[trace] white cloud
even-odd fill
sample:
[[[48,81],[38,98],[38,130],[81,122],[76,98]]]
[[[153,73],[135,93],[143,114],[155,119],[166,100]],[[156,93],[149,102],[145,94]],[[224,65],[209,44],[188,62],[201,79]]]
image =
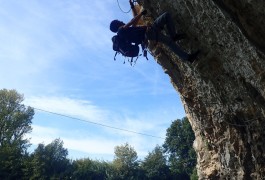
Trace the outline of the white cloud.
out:
[[[64,136],[65,132],[56,128],[47,127],[43,126],[36,125],[32,125],[33,130],[31,134],[27,137],[31,139],[30,142],[35,145],[36,145],[40,143],[44,143],[46,145],[50,143],[55,139],[58,138],[62,139],[64,143],[64,147],[71,150],[75,150],[80,151],[85,153],[96,154],[104,154],[108,155],[113,154],[114,147],[117,145],[118,141],[114,141],[106,139],[107,138],[103,139],[97,137],[91,138],[85,137],[84,139],[84,136],[79,134],[76,138],[73,134],[72,138]]]
[[[92,154],[98,154],[104,157],[111,155],[113,155],[115,146],[123,144],[127,142],[136,149],[138,155],[142,158],[158,144],[163,143],[163,139],[156,138],[135,133],[127,132],[130,131],[161,137],[165,137],[165,131],[168,125],[162,122],[160,122],[162,118],[155,112],[151,112],[135,114],[131,117],[132,112],[120,112],[122,115],[110,112],[109,110],[105,110],[88,101],[79,100],[62,97],[30,97],[24,103],[33,107],[53,112],[80,118],[94,122],[99,123],[129,131],[125,131],[109,128],[83,123],[82,128],[78,127],[81,124],[77,121],[73,121],[73,122],[65,120],[65,123],[60,125],[52,124],[50,126],[34,124],[35,120],[33,120],[33,132],[29,135],[31,138],[31,143],[35,144],[42,143],[49,143],[56,138],[61,138],[64,142],[66,148],[70,150],[74,150],[85,153]],[[52,121],[50,122],[56,121],[56,117],[49,117],[45,122]],[[69,122],[71,127],[65,127]]]
[[[108,115],[108,111],[102,109],[92,104],[91,102],[83,100],[71,99],[67,97],[47,97],[43,96],[41,97],[30,97],[25,100],[25,104],[26,104],[35,108],[56,113],[71,116],[77,118],[81,118],[88,121],[101,122],[105,120],[105,119]]]
[[[9,89],[14,88],[25,95],[25,104],[41,109],[115,127],[157,136],[164,137],[167,124],[162,122],[174,119],[177,113],[168,107],[158,107],[162,104],[153,105],[150,111],[140,109],[134,110],[129,108],[133,106],[145,107],[148,101],[155,102],[155,96],[149,95],[168,94],[174,94],[173,90],[166,86],[169,82],[168,77],[165,81],[161,75],[161,70],[152,60],[138,59],[137,66],[132,68],[129,64],[123,65],[123,57],[113,63],[114,53],[111,48],[110,39],[113,34],[109,30],[109,22],[115,18],[128,18],[131,14],[123,14],[113,0],[95,1],[80,0],[70,1],[61,0],[55,1],[32,0],[24,1],[11,0],[1,2],[0,11],[0,61],[0,86]],[[33,123],[32,143],[36,144],[44,142],[49,143],[56,138],[62,138],[68,149],[74,149],[81,152],[112,154],[114,146],[127,142],[135,148],[140,156],[151,150],[157,144],[162,143],[163,140],[118,130],[107,128],[65,118],[47,113],[36,112]],[[128,2],[121,2],[124,7],[129,7]],[[94,101],[84,99],[91,96]],[[81,99],[69,98],[77,96]],[[139,99],[139,103],[135,104],[137,98]],[[162,112],[167,109],[166,113]]]
[[[60,130],[56,128],[47,127],[36,125],[32,125],[33,129],[32,133],[28,134],[27,138],[30,138],[30,142],[35,146],[41,143],[46,145],[52,142],[54,139],[59,138],[64,141],[64,148],[67,148],[69,152],[69,157],[75,159],[81,157],[78,154],[74,156],[71,152],[74,151],[82,152],[82,154],[87,154],[87,157],[92,157],[96,155],[97,159],[101,158],[105,160],[113,160],[108,157],[114,157],[114,150],[115,146],[121,145],[127,142],[133,147],[134,147],[139,157],[142,158],[146,156],[148,152],[152,151],[156,144],[160,144],[163,142],[147,137],[135,136],[130,139],[126,138],[122,138],[118,136],[112,138],[103,136],[95,136],[89,137],[85,134],[77,134],[79,135],[72,134],[71,137],[65,136],[66,132],[64,130]]]
[[[79,60],[80,54],[85,53],[90,54],[90,57],[82,57],[83,61],[89,58],[92,63],[97,54],[102,55],[107,46],[110,45],[110,32],[108,31],[107,22],[104,17],[111,18],[111,11],[98,11],[110,5],[110,1],[92,3],[84,0],[72,1],[21,1],[19,2],[10,0],[9,3],[1,3],[0,12],[1,17],[0,22],[0,57],[1,61],[0,70],[0,77],[8,76],[8,80],[4,79],[0,79],[0,84],[13,87],[26,86],[23,81],[27,80],[27,84],[32,84],[37,82],[41,78],[46,77],[47,82],[47,72],[53,70],[59,72],[65,62],[74,60],[80,63],[86,63]],[[96,71],[96,66],[93,66],[93,70]]]
[[[36,125],[32,125],[32,129],[33,129],[31,133],[27,135],[27,138],[30,138],[30,142],[35,145],[37,145],[41,143],[47,144],[52,142],[54,139],[54,137],[57,137],[60,133],[60,131],[59,130],[55,128],[47,127]]]
[[[162,83],[156,86],[156,79],[160,76],[153,77],[148,74],[148,68],[140,69],[142,67],[150,67],[152,62],[145,62],[145,66],[141,66],[142,59],[138,60],[139,65],[137,69],[133,70],[128,64],[122,65],[123,57],[115,63],[113,60],[114,53],[111,46],[111,36],[113,35],[109,30],[109,22],[113,19],[119,16],[131,16],[120,12],[116,3],[111,0],[90,2],[85,0],[69,1],[60,0],[55,2],[51,0],[43,1],[39,0],[19,1],[10,0],[6,3],[1,4],[0,13],[3,18],[0,19],[0,58],[1,62],[0,69],[0,77],[7,77],[5,78],[0,78],[0,84],[6,88],[16,88],[22,92],[31,93],[39,92],[41,94],[48,92],[60,92],[64,91],[64,86],[68,83],[77,89],[87,89],[89,85],[96,88],[98,84],[104,82],[105,87],[100,86],[96,91],[102,93],[110,93],[116,96],[118,93],[129,94],[136,94],[143,91],[148,92],[157,93]],[[142,86],[147,83],[151,83],[155,86]],[[160,92],[165,92],[164,88],[160,88]],[[125,4],[129,6],[128,2],[120,2]],[[117,12],[112,9],[115,7]],[[137,77],[138,81],[134,81]]]
[[[25,100],[25,104],[34,108],[50,112],[52,112],[68,116],[75,118],[80,118],[81,120],[105,124],[105,125],[136,132],[148,134],[148,132],[151,132],[155,130],[156,134],[160,132],[165,132],[166,127],[164,125],[166,123],[160,120],[169,118],[167,114],[169,114],[166,110],[163,114],[163,110],[153,109],[147,112],[132,112],[129,110],[122,110],[122,109],[118,112],[111,112],[111,110],[105,109],[100,107],[96,105],[92,102],[86,100],[74,99],[66,97],[54,97],[42,96],[40,97],[37,96],[33,97],[29,97]],[[132,133],[124,131],[118,132],[122,134],[132,135]],[[157,134],[153,136],[158,136]]]

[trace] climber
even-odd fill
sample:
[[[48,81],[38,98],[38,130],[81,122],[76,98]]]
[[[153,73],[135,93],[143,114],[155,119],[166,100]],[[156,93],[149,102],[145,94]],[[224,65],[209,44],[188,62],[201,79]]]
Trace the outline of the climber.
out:
[[[199,50],[194,53],[190,54],[186,53],[174,42],[185,38],[185,34],[176,34],[174,25],[170,14],[167,12],[164,13],[157,18],[151,26],[137,26],[137,22],[139,21],[142,16],[147,14],[147,10],[143,10],[138,14],[130,21],[126,24],[121,21],[117,20],[113,20],[110,24],[110,30],[115,33],[132,43],[139,44],[141,44],[147,40],[153,40],[157,42],[161,42],[167,46],[177,55],[183,60],[186,61],[193,63],[197,57],[200,51]],[[166,26],[170,37],[164,35],[161,31],[166,24]],[[131,5],[132,7],[132,4],[131,0],[129,1]]]
[[[136,1],[134,0],[129,0],[130,6],[132,10],[132,13],[134,17],[138,15],[137,14],[141,11],[142,7],[137,3],[135,5],[133,1]],[[144,25],[145,23],[141,17],[135,25]]]

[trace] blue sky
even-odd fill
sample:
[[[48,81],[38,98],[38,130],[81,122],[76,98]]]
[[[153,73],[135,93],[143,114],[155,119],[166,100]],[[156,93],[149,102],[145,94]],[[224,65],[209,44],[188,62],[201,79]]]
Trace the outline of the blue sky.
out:
[[[114,53],[112,47],[111,38],[114,34],[109,31],[109,22],[114,19],[119,19],[127,22],[132,18],[131,14],[124,14],[118,7],[116,0],[93,1],[89,0],[32,0],[22,1],[12,0],[0,1],[0,88],[15,89],[25,96],[24,104],[37,108],[89,121],[161,137],[165,137],[166,130],[174,119],[185,117],[185,114],[178,95],[171,84],[170,80],[153,58],[148,61],[140,57],[135,67],[131,67],[129,63],[123,64],[124,58],[117,55],[117,61],[113,61]],[[97,159],[112,160],[114,153],[114,147],[128,142],[137,152],[141,159],[158,144],[161,145],[164,140],[103,127],[64,117],[36,110],[32,125],[33,129],[32,133],[27,136],[31,138],[32,147],[36,147],[38,143],[49,143],[56,138],[61,138],[69,152],[69,157],[73,159],[87,157]],[[129,10],[128,1],[120,1],[122,9]]]

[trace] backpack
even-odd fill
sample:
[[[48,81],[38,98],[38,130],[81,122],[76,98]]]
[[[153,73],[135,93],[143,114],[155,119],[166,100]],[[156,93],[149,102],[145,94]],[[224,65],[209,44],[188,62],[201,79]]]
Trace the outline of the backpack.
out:
[[[113,50],[116,51],[114,58],[115,61],[116,59],[117,54],[122,54],[125,58],[128,57],[130,58],[130,61],[128,60],[132,66],[133,63],[135,64],[139,56],[141,56],[141,54],[139,54],[139,46],[137,44],[133,44],[129,42],[128,41],[117,34],[112,37],[113,46]],[[143,50],[145,55],[146,55],[146,53],[144,48]],[[137,57],[135,61],[134,62],[133,58]],[[147,58],[148,60],[147,56],[145,56]],[[143,48],[143,46],[141,47]],[[124,62],[125,64],[125,61]]]

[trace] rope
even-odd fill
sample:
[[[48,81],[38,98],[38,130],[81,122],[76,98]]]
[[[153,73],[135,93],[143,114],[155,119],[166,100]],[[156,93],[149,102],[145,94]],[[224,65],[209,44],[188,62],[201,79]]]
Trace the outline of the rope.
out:
[[[26,106],[29,107],[30,107],[36,110],[51,114],[63,117],[70,118],[70,119],[79,121],[92,124],[99,126],[108,128],[113,129],[120,131],[128,132],[131,133],[140,135],[145,136],[146,136],[159,139],[165,139],[165,138],[157,136],[144,133],[134,131],[126,129],[121,128],[108,125],[100,123],[95,122],[74,117],[63,114],[58,113],[37,108],[30,106]]]
[[[129,13],[131,11],[131,7],[128,11],[124,11],[121,7],[119,1],[120,0],[117,0],[117,3],[120,10],[124,13]]]

